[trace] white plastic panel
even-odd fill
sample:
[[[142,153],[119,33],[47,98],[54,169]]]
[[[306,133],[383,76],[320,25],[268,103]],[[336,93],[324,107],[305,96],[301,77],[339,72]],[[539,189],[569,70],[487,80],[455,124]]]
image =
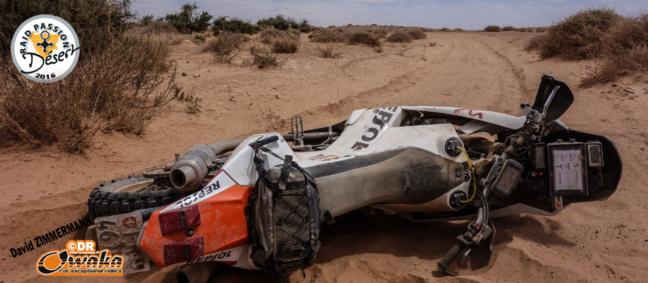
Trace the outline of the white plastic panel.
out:
[[[526,120],[526,116],[520,116],[518,117],[495,112],[472,109],[465,108],[447,107],[423,106],[403,106],[400,108],[407,110],[411,110],[425,112],[430,112],[458,116],[481,121],[510,129],[520,129],[524,124]]]
[[[264,147],[269,149],[278,156],[282,158],[287,155],[294,155],[293,161],[299,162],[299,158],[294,153],[287,142],[283,138],[281,134],[277,133],[269,133],[265,134],[260,134],[251,136],[245,140],[236,148],[227,162],[223,165],[222,170],[228,173],[235,182],[242,186],[248,186],[253,185],[256,181],[257,175],[254,162],[254,149],[248,145],[259,139],[274,136],[278,136],[278,140],[274,142],[265,145]],[[283,160],[272,155],[261,151],[261,157],[267,169],[278,165],[283,164]]]

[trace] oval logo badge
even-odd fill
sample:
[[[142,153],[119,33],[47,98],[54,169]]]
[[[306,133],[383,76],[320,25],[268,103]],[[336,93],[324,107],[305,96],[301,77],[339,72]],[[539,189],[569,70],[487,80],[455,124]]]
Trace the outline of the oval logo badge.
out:
[[[68,22],[56,16],[50,15],[37,15],[23,22],[14,34],[11,45],[12,58],[15,65],[22,74],[32,81],[43,83],[50,83],[58,81],[62,79],[72,71],[76,65],[80,54],[80,43],[77,35]]]

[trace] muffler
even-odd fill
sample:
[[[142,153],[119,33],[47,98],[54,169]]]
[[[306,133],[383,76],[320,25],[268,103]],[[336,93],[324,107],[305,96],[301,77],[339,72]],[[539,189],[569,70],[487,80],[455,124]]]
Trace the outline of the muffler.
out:
[[[178,283],[204,283],[208,281],[211,276],[218,270],[219,264],[215,262],[206,262],[200,263],[187,265],[183,266],[176,274],[176,279]]]
[[[209,172],[208,166],[209,166],[218,154],[235,149],[244,139],[236,139],[234,140],[230,140],[218,142],[211,145],[198,145],[193,147],[173,164],[170,169],[170,178],[173,185],[177,188],[183,191],[192,191],[196,189],[202,184],[203,180]]]
[[[198,188],[201,184],[204,178],[208,173],[208,166],[215,157],[214,151],[207,145],[197,145],[192,148],[184,155],[177,160],[172,166],[170,171],[172,184],[177,188],[184,191],[190,191]]]

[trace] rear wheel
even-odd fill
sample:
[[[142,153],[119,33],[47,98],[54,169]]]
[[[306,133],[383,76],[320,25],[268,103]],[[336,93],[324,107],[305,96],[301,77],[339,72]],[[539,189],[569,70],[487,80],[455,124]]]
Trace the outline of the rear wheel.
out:
[[[136,210],[159,207],[169,204],[183,197],[184,193],[171,185],[167,177],[158,177],[154,178],[150,176],[139,175],[126,178],[116,179],[110,182],[104,183],[93,189],[88,200],[88,208],[92,217],[100,217],[128,213]]]

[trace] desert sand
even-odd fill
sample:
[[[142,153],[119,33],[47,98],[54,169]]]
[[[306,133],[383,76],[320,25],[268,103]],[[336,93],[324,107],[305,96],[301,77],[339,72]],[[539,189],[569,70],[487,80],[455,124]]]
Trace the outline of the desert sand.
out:
[[[201,48],[188,40],[173,47],[172,59],[176,61],[180,82],[186,93],[199,97],[200,113],[193,115],[185,113],[185,104],[174,102],[161,111],[142,136],[102,134],[95,138],[93,147],[83,156],[61,153],[51,146],[37,149],[18,147],[0,149],[0,211],[0,282],[52,281],[37,275],[35,268],[36,260],[44,252],[62,248],[68,239],[84,237],[83,230],[12,259],[10,250],[37,236],[87,215],[86,200],[92,188],[102,182],[140,172],[172,160],[174,152],[183,153],[194,145],[270,131],[287,132],[291,115],[302,115],[306,128],[325,126],[344,120],[355,109],[378,106],[415,105],[457,106],[521,115],[520,103],[531,103],[542,74],[549,73],[565,81],[575,94],[575,102],[561,120],[574,129],[605,135],[615,142],[621,153],[625,166],[622,180],[617,192],[604,202],[574,204],[554,217],[523,215],[493,220],[497,229],[493,259],[488,267],[480,270],[462,269],[458,277],[442,277],[436,272],[436,263],[450,247],[454,238],[465,229],[465,223],[410,223],[393,220],[376,220],[353,214],[340,217],[335,225],[324,228],[321,238],[322,244],[314,265],[306,270],[306,278],[298,271],[286,274],[279,280],[295,282],[549,282],[644,282],[648,279],[648,177],[643,170],[648,168],[648,128],[644,124],[648,117],[648,74],[627,75],[618,82],[581,89],[578,82],[592,70],[593,61],[540,60],[537,54],[524,51],[524,45],[535,33],[500,33],[427,33],[427,38],[404,44],[385,43],[381,54],[368,47],[335,44],[335,50],[342,58],[326,59],[318,57],[317,45],[302,34],[300,50],[296,54],[280,55],[283,64],[278,68],[263,70],[241,64],[250,55],[243,49],[231,65],[215,63],[213,55],[200,52]],[[173,281],[178,265],[124,278],[97,278],[96,281],[119,281],[148,282]],[[211,280],[217,282],[268,281],[261,273],[225,268]],[[67,281],[72,278],[58,278],[53,281]]]

